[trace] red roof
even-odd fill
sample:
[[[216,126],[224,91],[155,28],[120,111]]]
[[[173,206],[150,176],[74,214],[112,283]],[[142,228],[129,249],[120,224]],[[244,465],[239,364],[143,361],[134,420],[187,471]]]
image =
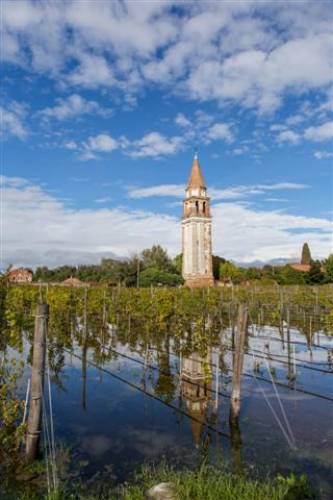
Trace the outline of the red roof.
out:
[[[304,272],[309,272],[311,266],[309,264],[293,263],[294,264],[290,264],[290,267],[297,271]]]
[[[82,284],[82,281],[78,278],[74,277],[70,277],[66,279],[62,282],[66,284],[75,285]]]
[[[8,276],[10,281],[13,280],[19,280],[19,279],[24,277],[26,279],[32,280],[33,273],[32,272],[30,269],[21,268],[17,268],[10,271],[9,270]]]

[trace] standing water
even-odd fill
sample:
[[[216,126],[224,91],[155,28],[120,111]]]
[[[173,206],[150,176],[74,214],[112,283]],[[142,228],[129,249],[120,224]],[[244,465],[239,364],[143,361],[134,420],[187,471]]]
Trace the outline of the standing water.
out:
[[[187,329],[173,331],[172,326],[162,333],[135,321],[129,312],[111,323],[104,317],[102,328],[95,318],[68,314],[65,324],[56,324],[60,317],[51,318],[51,333],[49,337],[47,362],[50,374],[55,441],[64,456],[65,474],[93,485],[106,481],[123,482],[144,463],[158,463],[163,459],[178,466],[194,467],[206,460],[213,464],[222,464],[236,473],[246,472],[261,477],[283,473],[307,474],[312,482],[320,491],[322,499],[329,499],[333,470],[332,447],[333,443],[332,338],[313,323],[310,342],[308,332],[300,328],[299,321],[279,321],[278,326],[272,326],[260,315],[250,315],[244,350],[240,417],[236,421],[230,418],[235,326],[228,315],[228,308],[222,308],[219,326],[215,327],[213,318],[208,317],[200,325],[197,319],[187,324]],[[22,331],[20,349],[4,346],[8,355],[24,361],[24,369],[18,389],[23,400],[30,372],[32,334],[30,329]],[[203,328],[205,335],[197,335]]]

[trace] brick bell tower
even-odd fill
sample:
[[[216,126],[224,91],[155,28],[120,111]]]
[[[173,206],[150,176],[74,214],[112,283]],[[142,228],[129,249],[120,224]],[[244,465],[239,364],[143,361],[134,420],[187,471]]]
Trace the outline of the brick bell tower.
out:
[[[183,204],[182,233],[182,251],[183,255],[182,264],[182,274],[185,281],[185,286],[194,287],[203,287],[212,286],[214,283],[212,268],[212,243],[210,205],[210,198],[207,197],[205,184],[200,167],[197,152],[193,160],[192,168],[186,191],[186,195]]]

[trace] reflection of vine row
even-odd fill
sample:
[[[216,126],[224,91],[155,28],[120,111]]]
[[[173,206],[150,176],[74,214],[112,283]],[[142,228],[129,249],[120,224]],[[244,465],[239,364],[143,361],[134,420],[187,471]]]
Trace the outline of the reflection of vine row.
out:
[[[275,353],[273,357],[272,355],[266,352],[251,348],[246,348],[248,349],[243,353],[246,355],[256,354],[254,355],[259,358],[277,362],[283,364],[289,365],[290,364],[287,360],[283,359],[279,359],[275,356],[281,356]],[[294,360],[300,362],[293,365],[297,368],[303,368],[322,373],[333,374],[332,370],[328,370],[303,364],[302,363],[303,360],[297,358],[293,358]],[[233,352],[233,349],[224,345],[223,347],[225,350]],[[153,346],[150,348],[154,350]],[[215,366],[213,363],[212,365],[214,368]],[[172,354],[175,355],[177,354]]]
[[[170,373],[164,370],[157,366],[144,362],[126,354],[120,352],[107,346],[101,346],[107,350],[111,350],[115,353],[122,357],[126,358],[139,364],[143,366],[159,372],[160,373],[166,376],[180,378],[176,374]],[[196,387],[200,389],[204,389],[204,386],[200,384],[187,379],[187,383]],[[225,397],[230,398],[230,394],[224,393],[217,391],[217,394]],[[216,394],[216,391],[207,387],[205,389],[209,392]],[[142,354],[138,350],[134,351],[140,355]],[[192,358],[187,358],[190,359]]]
[[[87,364],[99,370],[100,370],[118,380],[143,393],[153,399],[158,401],[174,410],[178,413],[182,414],[190,419],[199,423],[203,422],[199,419],[198,419],[186,412],[180,408],[166,401],[152,393],[140,387],[125,379],[119,375],[112,372],[91,361],[86,360]],[[210,424],[205,420],[204,424],[207,428],[224,437],[231,439],[230,435],[216,428]],[[68,353],[78,359],[82,360],[82,357],[78,355],[67,349],[65,349]]]
[[[298,341],[293,341],[289,340],[288,343],[292,345],[299,345],[313,348],[318,349],[327,350],[331,350],[332,348],[327,346],[323,346],[313,343],[310,346],[306,343]],[[269,337],[269,336],[256,335],[251,337],[262,340],[267,340],[275,342],[283,343],[283,340],[276,338]]]
[[[171,333],[177,350],[185,335],[190,340],[191,348],[205,357],[208,346],[220,344],[220,337],[235,329],[237,306],[237,300],[247,300],[249,305],[250,321],[257,325],[271,325],[277,327],[282,340],[290,328],[296,328],[304,334],[308,345],[313,344],[313,334],[320,329],[328,333],[332,332],[331,319],[333,312],[331,289],[328,285],[314,290],[310,287],[304,287],[273,290],[268,286],[265,296],[264,288],[255,290],[244,287],[232,292],[222,289],[189,290],[185,289],[140,289],[95,287],[83,288],[55,286],[43,290],[44,298],[50,306],[49,335],[51,343],[56,343],[58,347],[50,351],[50,362],[55,373],[59,373],[63,365],[62,346],[69,348],[73,339],[80,344],[87,343],[95,352],[96,359],[101,360],[107,356],[100,353],[100,347],[112,341],[113,331],[117,331],[117,340],[121,343],[128,343],[130,347],[135,348],[139,345],[155,345],[158,350]],[[28,340],[32,339],[33,324],[35,307],[40,292],[36,286],[8,286],[4,307],[5,327],[4,342],[12,347],[22,349],[22,331],[27,332]],[[312,314],[307,322],[307,314],[311,310]],[[287,329],[282,322],[287,317]],[[272,300],[271,305],[267,306],[267,300]],[[290,306],[286,302],[286,298],[290,299]]]
[[[278,381],[274,380],[275,385],[277,385],[288,389],[294,391],[302,393],[329,401],[333,402],[333,398],[317,393],[303,389],[292,387],[288,385]],[[254,375],[246,372],[243,372],[243,376],[249,377],[251,378],[255,378],[262,381],[267,382],[272,384],[272,381],[257,374]],[[175,353],[170,352],[170,355],[177,357],[179,356]],[[234,371],[230,368],[226,367],[227,372],[231,372]],[[211,366],[216,368],[216,365],[213,363],[211,363]],[[150,349],[158,351],[157,350],[156,348],[150,347]],[[188,359],[191,360],[190,356]],[[228,349],[226,350],[230,350],[232,349]]]
[[[283,356],[276,353],[275,353],[273,357],[272,355],[266,352],[256,349],[251,349],[247,350],[249,351],[244,353],[250,355],[253,353],[256,357],[283,364],[288,365],[290,364],[287,360],[283,359],[278,359],[277,356]],[[328,370],[321,368],[310,366],[302,363],[303,360],[299,360],[301,359],[295,357],[294,360],[298,362],[293,365],[297,368],[304,368],[313,371],[322,373],[333,374],[332,370]]]

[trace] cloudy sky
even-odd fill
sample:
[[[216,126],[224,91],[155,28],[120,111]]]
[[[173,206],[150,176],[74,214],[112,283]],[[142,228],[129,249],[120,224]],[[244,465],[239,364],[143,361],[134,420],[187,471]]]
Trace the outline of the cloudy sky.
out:
[[[5,1],[1,2],[2,59],[4,74],[1,87],[1,268],[9,264],[30,266],[98,262],[102,256],[126,256],[158,242],[173,255],[179,254],[181,203],[195,148],[199,149],[200,160],[213,205],[213,252],[239,262],[298,257],[302,243],[307,240],[315,257],[322,258],[332,252],[333,172],[332,8],[330,2],[316,1],[273,2],[259,1],[182,2],[164,1]]]

